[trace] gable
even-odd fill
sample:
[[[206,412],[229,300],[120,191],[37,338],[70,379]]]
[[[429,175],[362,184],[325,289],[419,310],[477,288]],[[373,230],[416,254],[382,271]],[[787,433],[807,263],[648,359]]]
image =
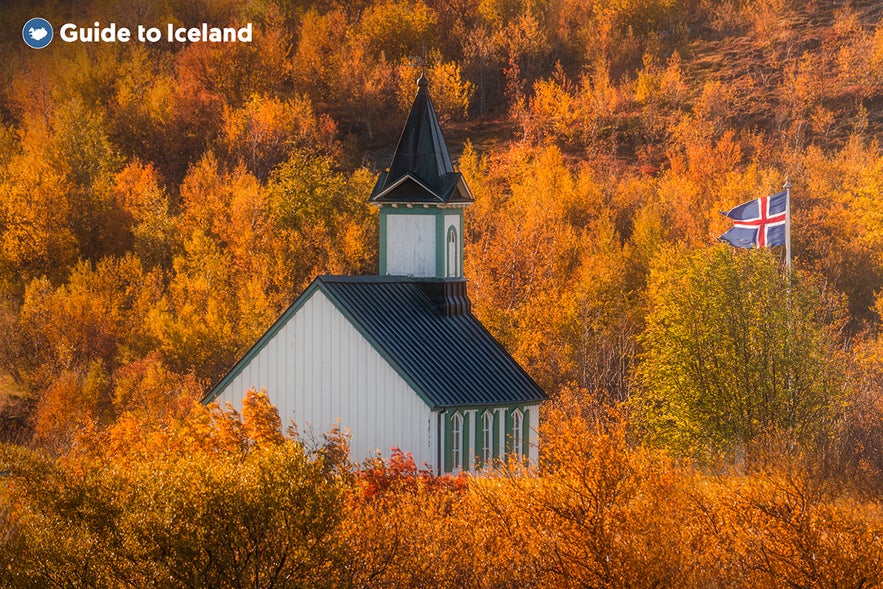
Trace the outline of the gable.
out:
[[[308,439],[315,438],[337,426],[350,433],[352,456],[358,460],[395,446],[406,448],[422,461],[435,462],[437,419],[426,402],[415,391],[411,383],[407,382],[333,303],[320,287],[298,300],[293,313],[284,315],[285,320],[274,324],[272,337],[263,341],[259,349],[253,348],[214,391],[212,400],[240,409],[243,395],[248,388],[265,388],[285,427],[294,421],[299,432]]]
[[[347,313],[341,311],[328,295],[321,282],[317,278],[308,287],[268,330],[212,389],[201,401],[207,403],[226,400],[237,406],[248,387],[266,387],[270,393],[285,382],[285,376],[269,384],[255,384],[255,379],[241,378],[243,372],[251,370],[262,362],[266,365],[269,361],[264,351],[283,340],[287,349],[269,354],[277,356],[285,355],[290,365],[295,365],[299,362],[309,363],[308,350],[326,335],[322,331],[297,334],[297,329],[290,335],[284,333],[304,307],[323,303],[334,305],[334,309],[349,323],[354,332],[364,338],[365,334]],[[399,374],[410,389],[428,405],[433,405],[399,367],[390,366]],[[378,354],[378,359],[389,365],[391,359],[382,352],[382,348],[372,341],[366,341]],[[308,309],[306,321],[315,321],[314,313]],[[228,399],[220,399],[227,390],[232,390],[232,396]],[[337,350],[338,355],[346,354],[346,350]],[[318,300],[313,300],[318,294]],[[280,334],[284,334],[280,341]]]

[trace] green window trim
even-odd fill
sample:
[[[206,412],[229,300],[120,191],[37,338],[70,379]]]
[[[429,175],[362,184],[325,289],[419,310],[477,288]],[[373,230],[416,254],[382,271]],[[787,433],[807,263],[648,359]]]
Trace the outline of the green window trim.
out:
[[[447,469],[450,473],[456,469],[462,469],[463,465],[463,431],[464,419],[459,413],[455,413],[451,416],[450,425],[450,453],[449,451],[450,465]]]
[[[511,416],[511,441],[510,443],[511,453],[519,452],[523,447],[524,438],[523,434],[524,414],[520,409],[516,409]],[[523,451],[519,453],[523,455]]]
[[[444,411],[442,419],[444,432],[442,466],[444,472],[450,473],[459,470],[472,470],[490,467],[498,459],[507,460],[514,455],[520,460],[529,460],[531,443],[530,426],[530,411],[535,410],[532,406],[512,405],[503,407],[461,407]],[[455,425],[459,425],[459,453],[455,457],[453,440],[456,430]]]
[[[481,467],[487,467],[491,465],[495,456],[494,449],[494,415],[489,409],[483,413],[482,420]]]

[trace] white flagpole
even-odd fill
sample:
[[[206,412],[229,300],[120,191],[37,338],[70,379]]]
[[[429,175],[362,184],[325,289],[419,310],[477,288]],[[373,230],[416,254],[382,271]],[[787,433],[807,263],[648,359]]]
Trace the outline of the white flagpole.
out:
[[[787,176],[784,186],[786,192],[785,227],[786,264],[789,275],[791,270],[791,238],[790,229],[791,221],[790,206],[791,208],[790,199],[790,195],[791,183]]]

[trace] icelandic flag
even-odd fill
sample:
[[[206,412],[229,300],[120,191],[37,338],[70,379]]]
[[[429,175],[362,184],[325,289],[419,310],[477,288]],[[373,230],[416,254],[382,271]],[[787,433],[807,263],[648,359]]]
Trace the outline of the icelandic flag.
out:
[[[787,190],[771,196],[758,198],[739,205],[727,212],[720,212],[735,221],[732,228],[717,239],[727,242],[736,247],[747,248],[760,248],[774,246],[781,246],[786,244],[786,225],[788,221],[788,195]]]

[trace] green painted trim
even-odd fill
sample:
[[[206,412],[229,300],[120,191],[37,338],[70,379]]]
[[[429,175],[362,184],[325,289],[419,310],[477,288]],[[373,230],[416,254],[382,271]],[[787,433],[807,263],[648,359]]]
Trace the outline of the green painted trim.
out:
[[[515,449],[515,441],[512,436],[514,423],[515,425],[515,412],[520,409],[517,407],[509,411],[506,412],[506,422],[504,425],[506,432],[503,436],[506,441],[506,454],[511,454]],[[525,413],[522,410],[522,415]]]
[[[444,237],[444,254],[445,262],[447,262],[447,241],[449,230],[453,228],[457,239],[457,273],[456,278],[464,278],[463,266],[464,258],[463,252],[464,250],[464,231],[463,222],[464,224],[463,208],[452,211],[449,210],[445,211],[445,216],[454,216],[458,218],[459,229],[445,222],[443,231]],[[445,263],[443,269],[443,274],[447,279],[447,263]]]
[[[457,410],[462,411],[472,409],[478,409],[482,410],[488,408],[497,408],[504,407],[511,410],[518,408],[524,411],[530,407],[538,407],[540,403],[545,402],[545,399],[541,401],[534,401],[530,400],[512,403],[493,403],[474,405],[449,405],[437,406],[439,410],[455,411]]]
[[[474,440],[471,439],[469,432],[471,431],[472,413],[465,411],[463,413],[463,439],[464,443],[462,453],[462,465],[461,469],[466,470],[472,470],[472,465],[468,463],[470,453],[474,454]]]
[[[213,401],[223,392],[251,361],[255,358],[308,300],[312,297],[315,292],[321,288],[319,280],[315,279],[271,326],[264,334],[214,387],[201,400],[201,404],[207,404]]]
[[[455,210],[446,210],[444,217],[453,216],[457,218],[459,229],[445,220],[443,230],[444,242],[443,253],[444,263],[442,269],[443,273],[443,277],[448,278],[447,272],[448,236],[450,230],[454,228],[457,244],[457,270],[455,278],[464,278],[464,273],[463,269],[464,257],[463,253],[464,247],[464,230],[463,225],[464,221],[463,212],[463,208]]]
[[[446,411],[443,415],[442,425],[441,429],[443,433],[441,444],[443,449],[443,453],[440,468],[444,474],[451,472],[453,459],[452,458],[452,427],[451,420],[453,415]]]
[[[446,275],[445,261],[446,239],[445,216],[444,211],[440,211],[436,218],[436,251],[435,278],[444,278]]]
[[[481,416],[481,426],[479,430],[481,437],[476,439],[481,439],[480,452],[481,459],[478,462],[481,467],[493,466],[495,460],[500,457],[500,433],[499,418],[496,407],[490,407],[479,413]],[[491,417],[491,460],[489,464],[484,461],[484,417],[487,412]]]
[[[528,407],[525,407],[523,411],[522,424],[522,457],[529,457],[530,443],[530,411],[532,406]]]
[[[387,259],[387,244],[388,236],[386,207],[380,207],[379,230],[379,275],[387,275],[387,268],[388,264]]]
[[[522,416],[522,443],[519,454],[522,459],[529,457],[530,443],[530,411],[537,409],[538,405],[514,404],[516,405],[475,405],[444,409],[442,430],[444,437],[441,444],[443,454],[442,467],[446,473],[450,473],[453,467],[452,424],[453,414],[459,414],[462,420],[461,433],[461,469],[468,461],[470,446],[474,452],[475,462],[470,467],[481,468],[485,467],[484,458],[483,419],[485,411],[490,411],[492,418],[492,430],[491,434],[493,459],[504,459],[515,452],[513,434],[513,416],[516,411],[520,411]],[[501,427],[505,429],[503,446],[501,449],[499,433]],[[475,436],[469,435],[474,410]],[[500,415],[497,410],[501,408],[506,409],[505,415]]]
[[[453,468],[453,429],[452,425],[454,414],[459,415],[461,419],[461,469],[473,470],[482,468],[486,465],[484,459],[484,415],[488,408],[481,406],[475,406],[467,408],[449,411],[445,414],[444,466],[445,472],[451,472]],[[499,456],[497,449],[499,445],[497,424],[498,420],[495,412],[491,409],[492,427],[491,435],[492,459]],[[473,464],[468,463],[470,452],[473,456]]]
[[[476,414],[476,447],[476,455],[475,464],[476,468],[480,469],[486,466],[484,459],[485,444],[484,443],[484,435],[485,415],[489,409],[485,409],[483,410],[479,410]],[[493,446],[493,417],[491,417],[491,451]]]
[[[452,421],[455,414],[459,415],[461,420],[460,447],[460,470],[471,470],[471,466],[468,462],[471,445],[469,432],[470,430],[470,414],[468,410],[458,410],[445,413],[445,430],[446,434],[445,445],[445,456],[444,460],[445,468],[445,472],[449,473],[453,471],[454,466],[453,459],[453,443],[452,445],[453,434]]]
[[[464,256],[465,242],[464,209],[458,209],[459,223],[459,258],[458,266],[459,270],[459,277],[465,277],[464,268]]]
[[[492,453],[495,458],[501,458],[504,454],[504,448],[500,448],[500,437],[499,433],[501,428],[505,428],[505,414],[508,414],[508,410],[504,412],[504,415],[500,415],[499,411],[495,409],[493,415],[493,424],[494,424],[492,437],[493,447]]]
[[[454,467],[454,450],[453,446],[454,432],[453,423],[454,413],[446,412],[444,418],[444,429],[445,427],[444,437],[445,449],[442,468],[443,468],[445,472],[451,472]],[[460,451],[462,457],[463,448],[461,442]]]
[[[443,214],[446,209],[441,209],[434,205],[431,204],[425,207],[422,205],[414,205],[410,207],[403,205],[394,206],[390,205],[385,205],[380,208],[381,212],[389,215],[393,215],[397,214],[406,215],[420,214],[427,215],[436,215]]]

